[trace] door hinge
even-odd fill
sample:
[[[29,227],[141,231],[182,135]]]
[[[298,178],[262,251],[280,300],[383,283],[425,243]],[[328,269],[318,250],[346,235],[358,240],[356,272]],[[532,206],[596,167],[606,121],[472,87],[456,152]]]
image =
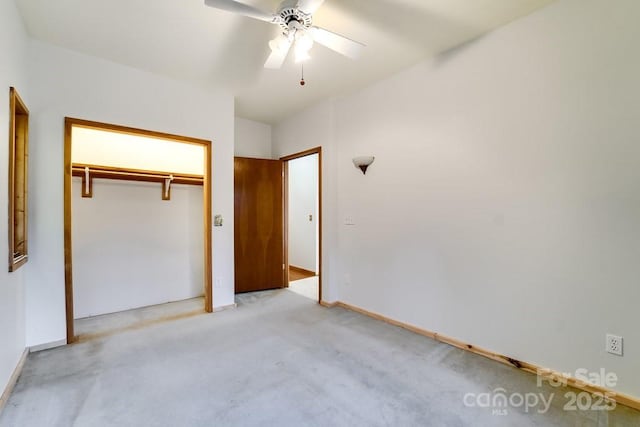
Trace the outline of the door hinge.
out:
[[[285,270],[285,264],[282,264],[282,269]]]

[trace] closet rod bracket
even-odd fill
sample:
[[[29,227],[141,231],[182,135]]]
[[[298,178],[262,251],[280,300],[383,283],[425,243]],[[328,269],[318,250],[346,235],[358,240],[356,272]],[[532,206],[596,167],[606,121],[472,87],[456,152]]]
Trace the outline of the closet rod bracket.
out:
[[[82,197],[85,198],[92,198],[93,188],[93,180],[91,176],[89,167],[85,167],[84,170],[84,174],[82,177]]]
[[[163,181],[162,192],[162,200],[170,200],[171,198],[171,184],[174,179],[174,175],[168,175],[170,176]]]

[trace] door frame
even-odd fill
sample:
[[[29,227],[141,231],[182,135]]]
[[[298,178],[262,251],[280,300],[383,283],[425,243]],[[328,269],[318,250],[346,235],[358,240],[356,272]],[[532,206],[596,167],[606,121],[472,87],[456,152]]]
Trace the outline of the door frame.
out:
[[[323,300],[323,283],[322,279],[323,275],[322,249],[323,247],[322,228],[322,205],[322,147],[319,146],[290,155],[282,157],[279,160],[283,161],[284,172],[283,177],[284,210],[283,214],[284,222],[284,249],[285,271],[285,283],[288,288],[289,284],[289,258],[288,254],[289,242],[289,233],[288,226],[289,220],[288,216],[289,200],[289,172],[288,163],[289,161],[316,154],[318,155],[318,211],[317,215],[318,227],[318,282],[319,286],[318,299],[318,303],[321,304]]]
[[[72,266],[72,162],[71,154],[72,142],[72,127],[78,126],[133,135],[164,139],[190,144],[200,145],[204,147],[205,165],[203,187],[203,219],[204,245],[203,249],[204,259],[204,310],[209,313],[213,312],[212,265],[212,227],[211,223],[212,201],[211,187],[212,171],[212,142],[207,140],[117,125],[73,118],[65,117],[64,144],[64,249],[66,330],[67,345],[78,340],[74,333],[74,320]]]

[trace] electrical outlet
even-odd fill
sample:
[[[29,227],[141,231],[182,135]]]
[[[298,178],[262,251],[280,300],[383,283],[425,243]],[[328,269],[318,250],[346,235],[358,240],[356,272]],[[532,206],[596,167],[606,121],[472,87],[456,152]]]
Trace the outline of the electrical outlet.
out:
[[[606,334],[606,351],[609,353],[620,356],[623,356],[623,337],[610,334]]]

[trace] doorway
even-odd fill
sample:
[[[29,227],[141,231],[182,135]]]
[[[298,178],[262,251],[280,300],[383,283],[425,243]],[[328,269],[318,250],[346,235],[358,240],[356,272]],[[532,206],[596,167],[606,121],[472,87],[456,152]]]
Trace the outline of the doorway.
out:
[[[321,151],[321,146],[313,149],[287,156],[280,159],[284,162],[285,216],[285,251],[287,282],[289,290],[320,302],[322,301],[321,258],[322,240]]]
[[[289,288],[291,283],[297,282],[296,278],[311,279],[315,282],[312,288],[307,290],[306,295],[322,304],[322,157],[321,146],[285,157],[278,160],[238,157],[234,157],[234,190],[235,294],[275,289]],[[315,203],[311,210],[301,214],[308,227],[311,223],[313,242],[309,264],[297,265],[289,261],[298,262],[295,256],[290,260],[289,246],[293,244],[290,237],[289,224],[289,172],[290,162],[305,158],[312,163],[316,178],[308,193]]]
[[[204,297],[204,311],[212,312],[213,307],[211,278],[212,274],[211,233],[211,141],[76,119],[65,118],[64,203],[65,284],[67,344],[77,340],[75,333],[73,234],[80,229],[91,236],[83,240],[88,250],[106,238],[113,248],[101,247],[96,250],[100,259],[92,265],[98,269],[107,266],[107,275],[120,274],[121,279],[132,279],[134,285],[147,281],[154,286],[139,287],[132,294],[124,287],[122,293],[133,300],[126,302],[131,308],[172,301],[173,297],[164,294],[181,295],[194,289],[164,289],[162,295],[152,295],[163,282],[171,282],[162,273],[164,266],[180,262],[199,276],[194,280]],[[116,279],[113,290],[107,283],[97,287],[89,280],[92,289],[76,289],[77,296],[86,303],[83,307],[88,313],[106,312],[124,302],[110,298],[120,284]],[[179,217],[179,213],[160,210],[172,207],[171,199],[184,201],[199,197],[198,203],[190,203],[179,211],[184,214],[195,208],[198,212],[188,212],[189,218],[195,215],[196,221],[188,221],[188,229],[170,231],[162,227],[150,228],[162,217],[168,220]],[[84,204],[85,220],[102,219],[116,225],[112,236],[105,230],[94,230],[101,227],[102,223],[80,224],[72,223],[72,206],[94,197],[94,180],[100,191],[95,196],[105,208],[99,209],[96,204]],[[195,236],[196,248],[190,269],[187,260],[171,257],[168,250],[175,242],[175,238],[182,239],[186,249],[191,243],[186,234]],[[92,267],[84,256],[76,260],[76,268],[80,268],[85,276],[92,274]],[[92,141],[84,155],[89,159],[81,162],[80,141],[83,134]],[[151,213],[145,217],[140,211],[147,207],[141,197],[142,193],[151,202],[155,203]],[[191,166],[165,161],[192,156]],[[110,258],[123,260],[119,252],[128,253],[130,257],[118,263],[109,263]],[[109,160],[109,153],[116,155],[117,165]],[[145,162],[143,167],[138,163],[126,164],[136,159]],[[135,204],[121,206],[123,198]],[[96,282],[106,275],[97,272]],[[115,148],[119,145],[128,149],[120,152]],[[140,243],[151,235],[146,246]],[[154,147],[143,152],[143,147],[150,145]],[[163,254],[169,254],[169,259],[160,259]],[[151,267],[142,261],[156,262]],[[109,202],[109,196],[120,198]],[[180,266],[173,265],[173,270],[180,270]],[[135,224],[128,223],[131,216]],[[172,150],[179,150],[179,156]]]

